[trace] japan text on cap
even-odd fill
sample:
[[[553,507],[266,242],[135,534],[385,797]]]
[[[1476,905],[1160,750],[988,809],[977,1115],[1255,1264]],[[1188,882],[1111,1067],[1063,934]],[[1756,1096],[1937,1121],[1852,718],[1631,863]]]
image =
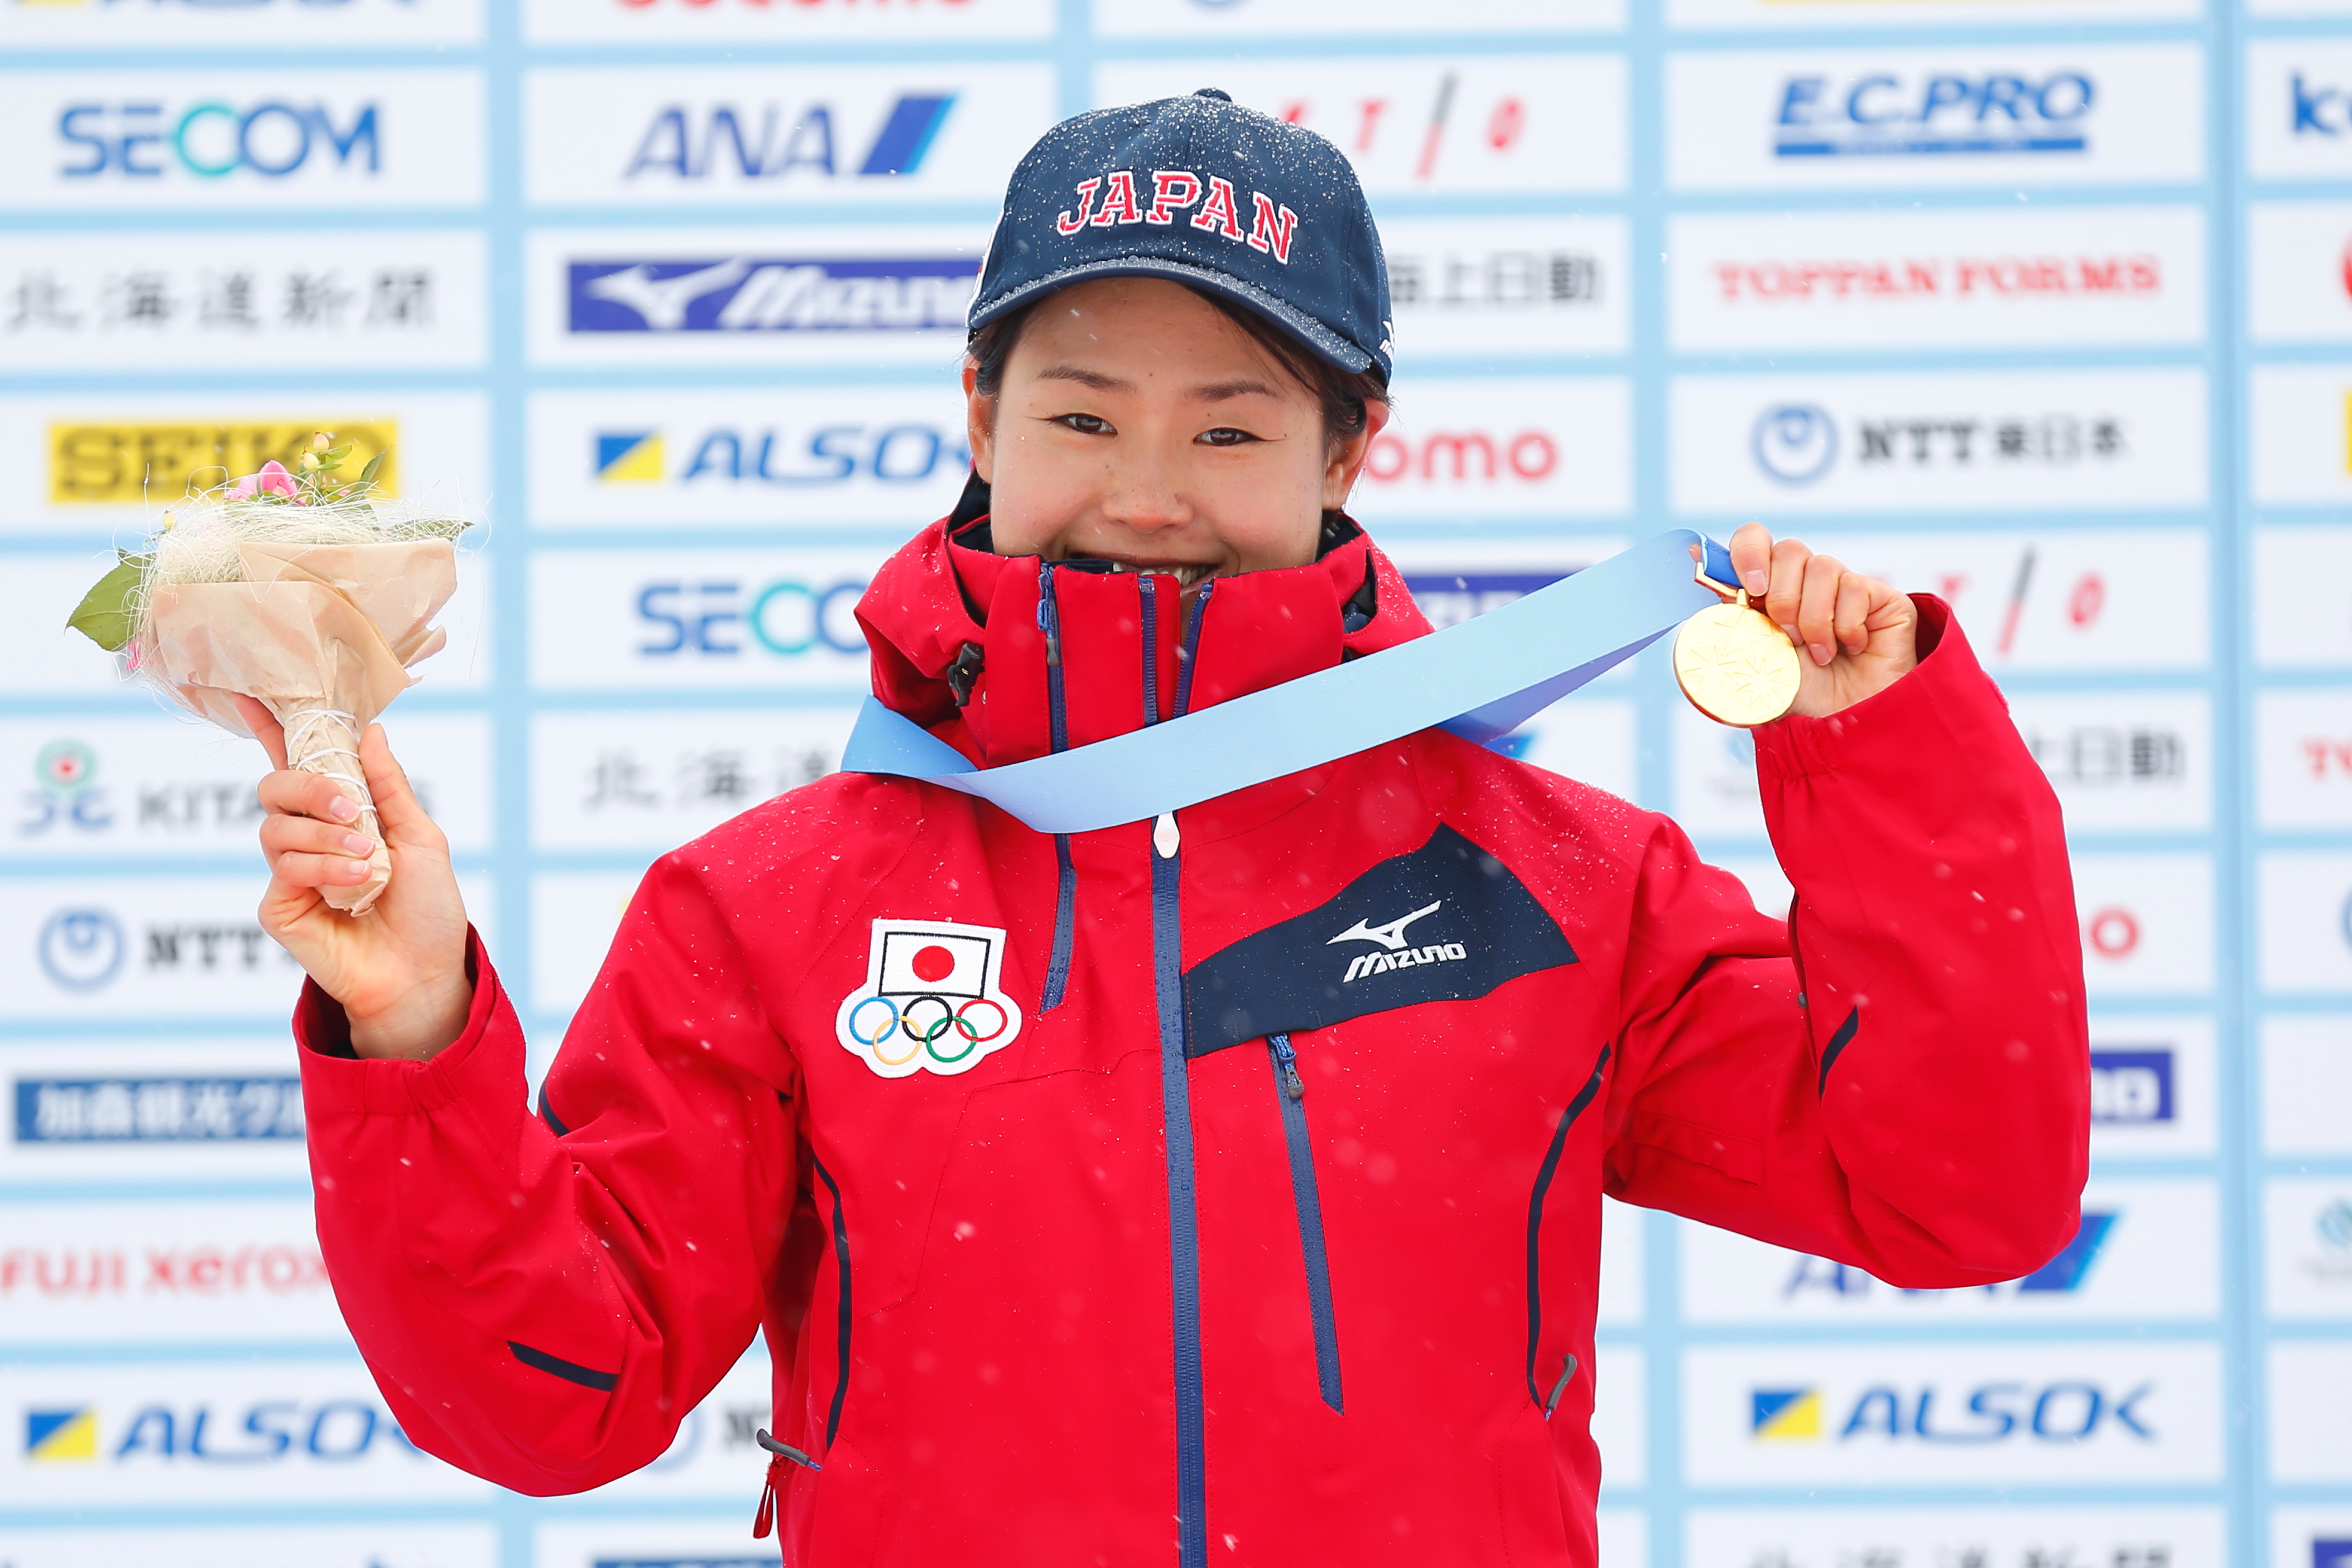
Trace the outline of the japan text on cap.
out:
[[[1012,179],[969,320],[972,330],[1052,290],[1087,279],[1124,276],[1163,277],[1224,296],[1268,318],[1342,370],[1391,372],[1392,348],[1386,268],[1372,216],[1350,164],[1335,145],[1311,131],[1234,104],[1223,91],[1207,88],[1192,95],[1085,113],[1052,128],[1023,159]]]

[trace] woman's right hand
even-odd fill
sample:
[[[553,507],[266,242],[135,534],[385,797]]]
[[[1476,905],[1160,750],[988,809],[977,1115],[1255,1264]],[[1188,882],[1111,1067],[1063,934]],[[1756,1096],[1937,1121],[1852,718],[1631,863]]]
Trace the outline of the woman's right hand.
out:
[[[292,954],[321,988],[344,1006],[354,1050],[362,1057],[425,1060],[462,1033],[473,990],[466,973],[467,918],[443,834],[427,816],[390,751],[381,726],[371,725],[360,744],[361,760],[393,864],[390,883],[369,913],[352,918],[326,904],[320,889],[357,884],[366,878],[371,845],[352,827],[360,813],[343,785],[330,777],[287,769],[283,729],[266,706],[239,696],[238,710],[269,753],[275,768],[258,786],[267,815],[259,835],[272,877],[257,915],[265,931]]]

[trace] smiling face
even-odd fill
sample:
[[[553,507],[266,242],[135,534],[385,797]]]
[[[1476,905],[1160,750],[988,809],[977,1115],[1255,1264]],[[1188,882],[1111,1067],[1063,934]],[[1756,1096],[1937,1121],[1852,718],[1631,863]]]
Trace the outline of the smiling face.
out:
[[[1339,444],[1328,439],[1320,398],[1237,323],[1189,288],[1160,279],[1121,278],[1087,281],[1057,292],[1034,309],[1006,362],[997,396],[978,392],[971,361],[964,371],[975,469],[992,488],[992,537],[1000,554],[1108,560],[1124,568],[1176,573],[1187,586],[1208,576],[1306,564],[1314,559],[1322,511],[1341,508],[1387,412],[1384,403],[1367,402],[1365,426]]]

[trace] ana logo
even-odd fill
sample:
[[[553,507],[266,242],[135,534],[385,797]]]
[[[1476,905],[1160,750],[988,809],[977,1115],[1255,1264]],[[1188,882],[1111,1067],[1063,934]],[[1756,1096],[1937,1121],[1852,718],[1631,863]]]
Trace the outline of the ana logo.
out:
[[[1286,266],[1297,231],[1298,215],[1261,192],[1251,191],[1252,220],[1246,233],[1240,226],[1235,185],[1223,176],[1212,175],[1205,181],[1189,170],[1161,170],[1150,172],[1151,194],[1140,205],[1136,183],[1140,172],[1121,170],[1078,183],[1073,193],[1078,199],[1076,211],[1063,210],[1055,226],[1061,235],[1075,236],[1087,227],[1174,224],[1177,214],[1199,205],[1189,225],[1272,256]]]
[[[624,175],[628,180],[664,171],[682,180],[698,180],[723,174],[721,150],[728,149],[740,178],[782,180],[798,174],[832,179],[845,172],[859,177],[906,177],[917,174],[957,100],[954,94],[904,94],[896,100],[862,159],[848,166],[837,153],[833,105],[813,102],[787,127],[781,104],[770,102],[755,116],[729,104],[711,107],[706,114],[675,104],[657,110]]]
[[[1822,1398],[1816,1388],[1791,1389],[1759,1389],[1751,1392],[1751,1436],[1758,1441],[1792,1441],[1818,1439],[1822,1434]]]
[[[1023,1022],[1020,1007],[1000,987],[1004,931],[944,921],[877,919],[873,923],[866,983],[843,999],[836,1015],[836,1038],[880,1077],[902,1078],[922,1069],[945,1074],[961,1073],[1016,1038]]]
[[[659,482],[665,476],[665,448],[660,430],[597,433],[595,439],[594,477],[602,483],[636,483]]]
[[[2312,1568],[2352,1568],[2352,1538],[2314,1538],[2312,1544]]]
[[[1834,421],[1827,412],[1813,405],[1784,405],[1767,409],[1757,420],[1751,437],[1751,449],[1758,465],[1771,478],[1789,484],[1808,484],[1826,471],[1837,457],[1838,438]]]
[[[1351,927],[1328,940],[1326,946],[1346,942],[1370,942],[1386,950],[1355,955],[1342,981],[1347,984],[1360,978],[1414,965],[1467,959],[1466,946],[1458,942],[1425,945],[1416,950],[1409,949],[1404,932],[1410,925],[1436,911],[1443,904],[1442,899],[1375,928],[1360,917]]]
[[[1836,83],[1824,75],[1790,78],[1786,84],[1774,134],[1777,157],[2074,154],[2087,153],[2086,118],[2097,96],[2092,79],[2079,71],[2060,71],[2042,79],[1997,72],[1977,77],[1936,74],[1915,85],[1890,72],[1871,73]]]
[[[2043,1267],[2018,1280],[2017,1289],[2022,1293],[2042,1292],[2073,1293],[2078,1290],[2119,1217],[2118,1213],[2084,1211],[2075,1237]]]
[[[979,263],[975,256],[868,258],[751,258],[674,261],[571,263],[568,331],[577,333],[794,331],[855,332],[961,330],[977,285]]]
[[[97,1415],[94,1406],[60,1409],[28,1408],[26,1413],[25,1453],[29,1463],[94,1462],[97,1458]]]
[[[44,925],[37,939],[37,953],[43,971],[54,984],[68,991],[87,992],[101,988],[112,980],[123,963],[127,945],[121,925],[110,912],[99,908],[59,910]]]

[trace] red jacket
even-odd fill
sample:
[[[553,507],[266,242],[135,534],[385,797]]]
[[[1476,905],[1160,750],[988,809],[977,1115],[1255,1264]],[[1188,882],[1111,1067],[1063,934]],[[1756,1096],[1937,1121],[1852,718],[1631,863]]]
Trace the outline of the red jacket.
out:
[[[804,1566],[1428,1563],[1591,1564],[1601,1460],[1588,1434],[1602,1193],[1934,1288],[2028,1273],[2073,1237],[2086,1157],[2087,1066],[2080,954],[2058,806],[1943,605],[1922,600],[1922,664],[1895,687],[1830,720],[1787,719],[1756,733],[1766,816],[1797,896],[1790,924],[1765,916],[1664,817],[1433,730],[1144,823],[1055,839],[963,795],[895,778],[841,773],[760,805],[650,868],[530,1113],[520,1029],[485,954],[465,1034],[427,1064],[347,1059],[334,1005],[313,991],[299,1016],[321,1243],[349,1323],[404,1429],[420,1447],[520,1492],[572,1493],[646,1464],[762,1327],[774,1361],[774,1476],[785,1561]],[[981,761],[1002,764],[1232,698],[1427,631],[1393,568],[1350,526],[1314,565],[1221,579],[1182,611],[1174,582],[988,553],[983,526],[933,525],[885,565],[863,605],[879,695]]]

